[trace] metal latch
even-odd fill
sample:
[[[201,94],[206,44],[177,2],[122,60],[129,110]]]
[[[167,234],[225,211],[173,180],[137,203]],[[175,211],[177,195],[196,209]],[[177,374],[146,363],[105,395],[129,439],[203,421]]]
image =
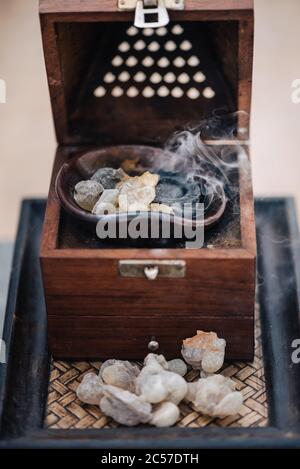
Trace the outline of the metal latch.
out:
[[[169,16],[163,0],[154,0],[154,2],[147,0],[139,0],[136,5],[134,25],[138,28],[158,28],[167,25],[169,22]],[[155,19],[151,20],[147,20],[147,16],[149,19],[151,15]],[[153,3],[153,6],[149,5]]]
[[[185,277],[186,271],[186,265],[185,261],[181,260],[119,260],[119,272],[122,277],[140,277],[145,278],[152,281],[158,278],[181,278]]]
[[[184,9],[184,0],[118,0],[118,6],[119,10],[131,10],[135,9],[135,16],[134,25],[138,28],[158,28],[167,25],[169,22],[169,17],[167,9],[181,10]],[[150,17],[152,19],[146,19]]]

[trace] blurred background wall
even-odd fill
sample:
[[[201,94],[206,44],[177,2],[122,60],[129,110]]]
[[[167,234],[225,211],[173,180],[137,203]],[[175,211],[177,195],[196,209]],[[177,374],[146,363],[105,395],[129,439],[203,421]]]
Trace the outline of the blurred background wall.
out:
[[[45,196],[47,193],[52,163],[56,146],[44,66],[38,16],[38,0],[0,0],[0,77],[7,82],[7,103],[0,106],[0,240],[9,240],[14,237],[21,198],[31,196]],[[290,194],[296,197],[300,207],[300,104],[293,104],[291,99],[292,81],[300,77],[300,0],[255,0],[255,43],[252,118],[252,152],[254,187],[256,195]]]

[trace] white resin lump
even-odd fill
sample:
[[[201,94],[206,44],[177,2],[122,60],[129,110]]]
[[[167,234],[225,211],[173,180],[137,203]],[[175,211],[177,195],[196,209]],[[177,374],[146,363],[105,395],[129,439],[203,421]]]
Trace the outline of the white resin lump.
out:
[[[186,375],[187,371],[187,366],[183,360],[179,359],[173,359],[168,362],[168,370],[177,374],[178,374],[183,377],[184,376]]]
[[[94,206],[92,210],[92,213],[98,215],[103,215],[107,213],[115,213],[119,193],[118,190],[114,189],[105,189],[101,195],[99,199]]]
[[[150,206],[150,210],[153,212],[160,212],[168,214],[174,214],[174,212],[173,208],[165,204],[161,203],[151,203]]]
[[[120,361],[116,360],[107,366],[102,365],[99,374],[105,384],[113,385],[128,391],[135,392],[136,384],[136,379],[140,372],[139,368],[127,361]]]
[[[243,402],[243,397],[241,393],[236,391],[234,381],[219,374],[214,374],[223,364],[226,343],[213,332],[208,333],[201,331],[197,331],[197,335],[183,341],[182,354],[187,363],[199,371],[199,380],[192,382],[187,382],[184,378],[188,370],[186,363],[181,359],[177,358],[169,361],[162,355],[150,353],[145,357],[142,369],[138,366],[128,361],[112,359],[107,360],[101,365],[98,376],[92,373],[85,375],[76,392],[79,399],[84,403],[98,405],[103,413],[122,425],[133,426],[146,423],[158,427],[167,427],[176,424],[180,417],[179,403],[184,400],[191,403],[195,411],[208,416],[221,418],[238,413]]]
[[[159,175],[146,171],[139,176],[129,176],[122,168],[116,169],[108,167],[104,167],[97,170],[93,175],[90,180],[81,181],[75,185],[74,192],[74,200],[83,209],[99,216],[120,212],[138,212],[143,211],[160,212],[170,214],[174,213],[172,207],[162,203],[154,203],[156,195],[156,187],[159,181]],[[125,160],[124,165],[132,171],[136,162],[129,160]]]
[[[129,211],[133,211],[133,207],[137,204],[141,204],[147,207],[154,200],[155,196],[155,188],[148,186],[142,186],[144,187],[139,187],[131,189],[127,187],[122,188],[120,191],[119,197],[118,199],[119,211],[124,212]]]
[[[180,414],[179,408],[171,402],[163,402],[158,405],[153,409],[152,416],[150,422],[153,425],[157,427],[167,427],[172,426],[178,421]]]
[[[120,211],[133,211],[133,206],[140,204],[148,208],[150,204],[155,198],[155,187],[159,180],[159,176],[146,171],[143,175],[139,176],[129,177],[120,182],[117,186],[119,190],[119,198],[118,202]]]
[[[95,405],[99,405],[100,400],[103,395],[103,382],[100,377],[93,373],[89,373],[84,376],[82,381],[77,388],[76,393],[78,398],[83,402],[89,404]]]
[[[141,395],[144,399],[146,401],[150,403],[159,403],[164,401],[171,402],[177,405],[183,400],[187,391],[187,384],[183,377],[178,374],[168,370],[168,364],[162,355],[149,354],[144,361],[145,366],[140,373],[137,379],[136,386],[137,393]]]
[[[214,417],[224,417],[237,414],[239,411],[243,402],[243,395],[239,392],[235,391],[235,385],[234,381],[219,374],[215,375],[212,375],[205,378],[200,378],[197,382],[189,383],[188,388],[188,392],[186,396],[186,400],[192,402],[195,409],[204,414]]]
[[[196,335],[190,338],[184,339],[181,352],[185,361],[195,369],[203,370],[208,373],[214,373],[221,369],[224,363],[226,340],[218,338],[217,334],[213,332],[207,333],[203,331],[197,331]]]
[[[76,184],[74,191],[74,198],[77,204],[83,209],[88,211],[92,211],[95,205],[104,189],[102,185],[96,181],[89,180],[87,181],[82,181]]]
[[[143,400],[142,398],[130,392],[111,385],[106,385],[103,389],[104,395],[100,401],[100,408],[104,414],[111,417],[119,423],[128,426],[134,426],[140,423],[146,423],[150,421],[151,417],[151,405]]]

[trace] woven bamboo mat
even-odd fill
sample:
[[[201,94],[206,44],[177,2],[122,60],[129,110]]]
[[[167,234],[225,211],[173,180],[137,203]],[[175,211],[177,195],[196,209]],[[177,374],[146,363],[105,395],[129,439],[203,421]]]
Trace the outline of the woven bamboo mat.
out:
[[[268,418],[264,371],[262,359],[261,335],[259,318],[257,316],[255,334],[255,357],[252,363],[235,362],[224,366],[221,373],[236,381],[236,389],[242,392],[244,397],[244,403],[238,415],[220,419],[215,419],[202,415],[195,411],[191,405],[184,402],[180,404],[181,416],[176,426],[193,428],[210,426],[225,427],[262,427],[267,425]],[[52,429],[57,428],[65,429],[112,428],[119,426],[112,419],[105,417],[97,406],[82,404],[76,397],[75,391],[85,373],[99,371],[100,362],[76,362],[52,361],[45,426]],[[188,381],[198,380],[199,372],[192,370],[184,377]]]

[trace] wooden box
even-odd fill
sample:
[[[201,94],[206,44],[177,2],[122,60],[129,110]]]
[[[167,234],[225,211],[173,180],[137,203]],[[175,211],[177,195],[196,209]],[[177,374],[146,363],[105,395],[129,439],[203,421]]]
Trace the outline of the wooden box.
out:
[[[109,245],[99,242],[91,232],[61,209],[55,190],[55,179],[61,165],[88,149],[117,144],[143,144],[160,145],[169,134],[189,122],[207,118],[216,108],[225,108],[229,111],[250,111],[253,39],[253,0],[185,0],[183,10],[169,10],[171,22],[166,28],[168,34],[148,36],[140,32],[138,37],[127,34],[134,20],[134,11],[119,11],[117,0],[89,0],[83,1],[40,0],[40,12],[45,59],[58,145],[50,187],[41,248],[41,261],[48,320],[49,345],[54,356],[68,358],[117,358],[140,359],[147,353],[149,342],[155,340],[159,345],[158,351],[169,357],[179,356],[181,339],[194,335],[198,329],[215,331],[227,340],[227,359],[252,359],[254,347],[254,306],[256,243],[250,170],[238,170],[236,176],[239,189],[234,205],[229,208],[219,224],[206,233],[204,248],[196,250],[179,246],[164,248]],[[174,260],[185,265],[185,276],[177,277],[159,275],[153,282],[140,275],[124,277],[119,274],[121,261],[138,261],[152,266],[171,265]],[[157,71],[162,58],[167,59],[167,66],[159,71],[162,75],[187,73],[193,83],[179,85],[184,95],[175,98],[171,90],[177,85],[165,83],[171,94],[163,97],[158,94],[159,84],[152,85],[153,96],[145,97],[141,91],[149,84],[149,77]],[[237,138],[247,145],[249,119],[243,115],[238,117]],[[147,84],[138,84],[134,77],[140,70],[145,74]],[[200,90],[199,98],[193,100],[187,95],[191,86]],[[207,77],[204,83],[194,82],[194,74],[200,71]],[[183,32],[180,40],[171,32],[174,25],[180,25]],[[179,48],[182,41],[189,41],[193,48],[190,52]],[[138,88],[139,95],[131,98],[126,94],[131,86]],[[124,70],[131,76],[126,83],[117,79]],[[165,50],[168,40],[176,43],[176,50]],[[114,76],[112,83],[102,81],[108,72]],[[144,41],[144,48],[136,47],[137,40]],[[123,92],[113,96],[116,85]],[[152,66],[144,58],[153,57]],[[201,62],[196,67],[195,56]],[[116,55],[122,59],[112,62]],[[220,146],[229,143],[219,141]]]

